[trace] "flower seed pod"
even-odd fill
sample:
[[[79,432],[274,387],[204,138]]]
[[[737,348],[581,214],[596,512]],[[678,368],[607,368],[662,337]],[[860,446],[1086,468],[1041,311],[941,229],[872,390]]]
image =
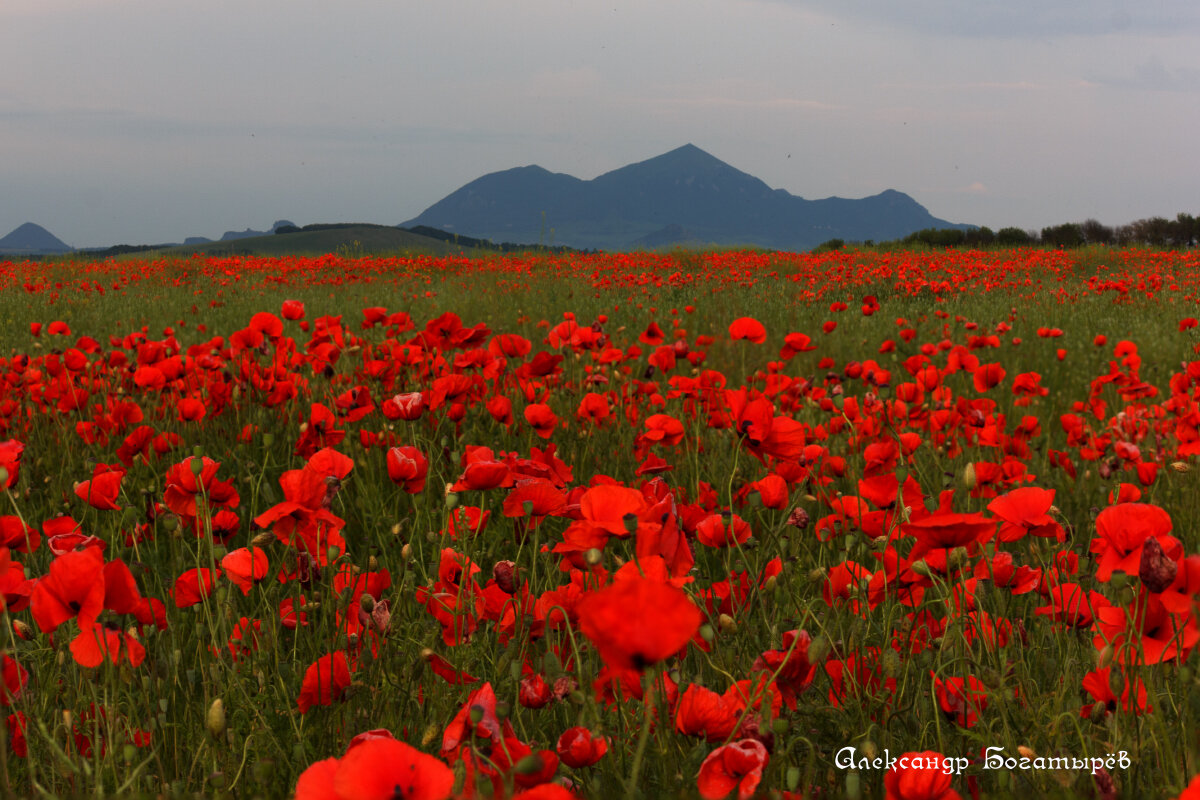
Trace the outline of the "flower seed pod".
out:
[[[1145,540],[1139,566],[1139,576],[1147,591],[1154,593],[1159,593],[1171,586],[1176,577],[1178,569],[1178,563],[1167,556],[1156,538],[1150,537]]]
[[[222,737],[226,728],[226,712],[221,698],[217,698],[211,704],[206,714],[205,722],[208,732],[216,739]]]

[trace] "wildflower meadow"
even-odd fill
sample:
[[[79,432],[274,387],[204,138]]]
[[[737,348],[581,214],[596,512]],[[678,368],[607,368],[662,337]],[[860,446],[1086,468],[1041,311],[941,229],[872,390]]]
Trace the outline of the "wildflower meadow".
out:
[[[784,253],[538,254],[482,258],[357,256],[0,262],[0,659],[0,795],[25,797],[500,798],[783,798],[1200,797],[1200,463],[1200,253],[1096,248]]]

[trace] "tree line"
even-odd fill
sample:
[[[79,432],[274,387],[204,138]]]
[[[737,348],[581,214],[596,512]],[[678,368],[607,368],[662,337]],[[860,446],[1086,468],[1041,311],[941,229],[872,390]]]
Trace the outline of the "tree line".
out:
[[[1174,220],[1161,217],[1153,217],[1118,226],[1107,226],[1092,218],[1080,223],[1067,223],[1044,227],[1040,231],[1008,227],[995,231],[985,226],[968,230],[956,229],[925,229],[912,233],[899,241],[906,245],[923,244],[931,247],[1026,246],[1040,245],[1057,248],[1073,248],[1091,245],[1114,245],[1121,246],[1138,245],[1179,249],[1200,245],[1200,217],[1180,212]]]

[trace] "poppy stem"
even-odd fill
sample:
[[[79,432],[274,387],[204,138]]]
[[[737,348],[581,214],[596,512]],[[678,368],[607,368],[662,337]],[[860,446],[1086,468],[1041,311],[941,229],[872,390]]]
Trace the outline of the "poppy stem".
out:
[[[644,716],[632,767],[625,794],[626,800],[632,800],[638,796],[637,786],[651,727],[652,717],[649,701],[657,679],[657,671],[652,668],[647,672],[648,679],[643,695],[643,712]]]

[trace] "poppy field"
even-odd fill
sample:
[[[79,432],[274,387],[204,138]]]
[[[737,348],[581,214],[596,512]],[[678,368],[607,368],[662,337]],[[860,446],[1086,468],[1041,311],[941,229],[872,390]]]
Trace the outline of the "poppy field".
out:
[[[0,262],[0,659],[0,795],[40,797],[487,798],[735,798],[1200,797],[1200,326],[1200,254],[1188,250],[1012,251],[513,255],[492,258],[352,257]]]

